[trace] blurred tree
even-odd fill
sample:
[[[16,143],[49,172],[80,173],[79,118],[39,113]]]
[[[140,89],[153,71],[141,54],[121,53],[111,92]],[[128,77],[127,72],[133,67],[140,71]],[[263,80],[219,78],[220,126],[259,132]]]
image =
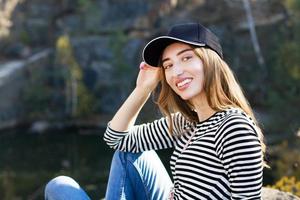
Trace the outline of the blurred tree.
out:
[[[40,66],[27,71],[28,80],[25,84],[22,91],[20,101],[22,102],[24,110],[23,113],[24,116],[27,120],[31,118],[35,119],[36,118],[47,118],[53,115],[57,114],[62,107],[61,105],[56,104],[56,99],[62,99],[56,95],[59,94],[59,87],[57,87],[52,84],[52,80],[59,79],[59,72],[52,68],[52,72],[49,67]]]
[[[110,38],[110,47],[115,57],[112,62],[112,64],[114,67],[114,76],[119,78],[116,84],[116,86],[120,89],[120,93],[121,99],[125,99],[127,96],[131,86],[132,86],[132,82],[129,80],[132,80],[133,74],[134,73],[130,72],[131,69],[129,65],[124,57],[124,47],[128,41],[128,36],[122,31],[118,30],[114,32]]]
[[[285,26],[283,26],[274,34],[279,36],[275,42],[277,47],[271,52],[272,58],[269,62],[270,69],[269,81],[268,104],[272,109],[272,122],[269,127],[271,131],[277,130],[277,132],[290,133],[294,134],[300,126],[299,114],[300,106],[300,52],[300,0],[285,0],[283,2],[289,17],[286,22]]]
[[[15,8],[20,1],[21,0],[3,0],[5,1],[0,1],[0,39],[8,36],[10,32],[9,30],[12,25],[11,19],[12,15],[13,12]]]
[[[78,117],[84,115],[91,114],[93,111],[94,100],[95,101],[94,97],[88,90],[85,85],[83,81],[83,73],[81,68],[77,62],[74,56],[72,51],[72,47],[68,36],[65,35],[58,38],[56,45],[56,60],[57,64],[67,69],[65,74],[66,86],[66,112],[70,114],[73,117]]]
[[[284,176],[273,185],[271,186],[266,186],[274,189],[278,189],[285,192],[289,192],[300,197],[300,181],[297,181],[295,177],[294,176],[290,177]]]
[[[259,66],[260,64],[261,70],[262,72],[266,72],[265,67],[265,63],[263,55],[262,55],[260,46],[258,42],[257,36],[255,28],[255,23],[252,14],[251,6],[250,5],[249,0],[243,0],[243,3],[247,18],[249,28],[251,37],[251,39],[254,49],[258,62]],[[265,76],[261,76],[264,78],[265,78]]]

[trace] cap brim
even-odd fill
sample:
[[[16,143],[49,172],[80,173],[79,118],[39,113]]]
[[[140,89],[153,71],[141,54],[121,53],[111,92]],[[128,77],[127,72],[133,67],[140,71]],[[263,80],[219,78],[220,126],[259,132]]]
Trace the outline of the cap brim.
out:
[[[197,46],[206,46],[204,43],[194,42],[184,40],[173,37],[167,36],[161,36],[152,40],[146,44],[143,50],[142,56],[144,61],[149,65],[156,67],[158,67],[159,60],[162,53],[167,46],[175,42],[181,42]]]

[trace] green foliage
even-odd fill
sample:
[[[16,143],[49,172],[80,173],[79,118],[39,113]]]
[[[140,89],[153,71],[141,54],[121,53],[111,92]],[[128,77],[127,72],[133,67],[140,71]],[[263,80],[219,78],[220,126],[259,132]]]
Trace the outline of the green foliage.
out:
[[[298,116],[300,97],[299,92],[300,94],[300,46],[292,42],[285,42],[277,52],[277,59],[272,69],[272,79],[270,83],[269,103],[273,110],[276,115],[283,120],[283,124],[291,124],[290,128],[294,130],[300,127]],[[278,127],[273,127],[277,129],[278,128],[283,127],[282,124],[278,124]],[[284,127],[285,129],[288,127]],[[286,111],[289,110],[289,112]]]
[[[50,119],[53,117],[63,116],[68,115],[74,117],[81,117],[90,114],[94,112],[95,99],[93,94],[87,89],[83,80],[83,73],[73,54],[71,45],[68,36],[62,36],[57,40],[56,47],[56,52],[54,64],[47,66],[37,66],[31,67],[28,73],[28,79],[25,83],[22,91],[21,100],[24,106],[24,113],[26,113],[26,118],[46,118]]]
[[[63,96],[61,92],[63,83],[63,72],[62,68],[57,68],[39,63],[29,67],[26,73],[26,79],[24,82],[20,96],[20,102],[22,105],[23,111],[22,109],[23,116],[26,120],[30,119],[47,118],[57,117],[62,115],[64,106]]]
[[[54,77],[50,76],[52,75],[47,73],[48,70],[42,70],[42,67],[38,68],[36,68],[32,71],[28,81],[25,86],[23,91],[22,100],[24,105],[24,109],[26,113],[26,116],[32,118],[39,118],[39,117],[47,115],[50,111],[54,112],[52,105],[51,107],[52,102],[52,98],[55,93],[55,88],[51,87],[48,82],[50,80]]]
[[[270,128],[279,132],[287,132],[294,133],[300,126],[299,116],[300,104],[300,53],[300,14],[299,16],[300,8],[300,4],[298,0],[285,0],[284,5],[290,15],[290,17],[285,25],[279,26],[278,31],[274,35],[274,44],[278,45],[269,52],[272,57],[268,64],[270,66],[269,71],[269,80],[268,87],[269,85],[267,104],[271,109],[273,119]]]
[[[271,185],[266,186],[275,189],[277,189],[285,192],[289,192],[295,195],[300,197],[300,181],[298,181],[293,175],[292,177],[284,176],[273,185],[269,186]]]
[[[296,83],[293,81],[299,81],[300,79],[300,62],[299,64],[300,58],[300,53],[299,55],[300,49],[300,45],[295,43],[296,42],[287,42],[280,50],[279,52],[281,56],[279,58],[279,63],[282,67],[281,71],[279,70],[280,72],[286,72],[286,75],[291,78],[290,84]]]
[[[300,87],[299,85],[294,84],[299,83],[300,79],[300,36],[300,1],[296,0],[286,0],[286,8],[290,14],[290,17],[284,30],[283,33],[285,37],[281,39],[277,42],[278,44],[277,48],[275,51],[276,60],[274,70],[275,74],[275,78],[277,78],[276,83],[282,83],[279,78],[286,78],[287,82],[285,81],[283,84],[288,87],[292,86],[296,86]]]
[[[296,13],[295,14],[299,15],[300,7],[300,1],[298,0],[285,0],[284,2],[287,8],[292,11]]]
[[[133,53],[131,52],[127,52],[125,48],[126,44],[127,44],[129,39],[127,35],[123,32],[118,30],[111,35],[110,39],[110,43],[109,45],[114,55],[114,59],[112,60],[112,64],[114,68],[113,75],[118,78],[116,83],[114,83],[116,87],[120,89],[120,97],[125,99],[129,92],[131,85],[133,82],[134,73],[132,71],[129,64],[128,64],[124,55],[127,53]]]
[[[295,138],[295,136],[293,140],[294,141],[290,142],[287,140],[285,140],[281,143],[280,144],[269,147],[268,153],[268,157],[270,169],[266,169],[264,173],[264,183],[268,185],[271,185],[276,186],[277,189],[280,189],[276,182],[284,177],[293,177],[298,180],[300,180],[300,152],[299,147],[300,143],[300,139],[299,137]]]
[[[91,8],[93,4],[92,0],[78,0],[78,3],[79,7],[82,11],[86,11],[90,8]]]
[[[62,36],[57,39],[56,48],[57,53],[56,55],[57,59],[57,63],[66,69],[65,79],[66,83],[66,96],[67,100],[66,104],[67,108],[67,112],[70,112],[71,116],[75,117],[84,116],[93,112],[93,107],[95,99],[92,93],[88,90],[83,81],[83,73],[81,68],[74,57],[72,47],[68,36]]]
[[[128,74],[130,69],[128,64],[125,61],[123,54],[124,47],[128,41],[128,37],[124,32],[120,31],[115,31],[112,35],[110,39],[110,45],[109,45],[114,55],[113,66],[114,64],[116,76],[121,76],[121,77],[127,74]]]
[[[78,0],[78,7],[80,14],[81,12],[81,17],[83,28],[85,33],[92,34],[96,34],[98,35],[101,28],[101,7],[96,4],[98,3],[97,1],[89,0]]]
[[[21,42],[25,44],[29,45],[31,41],[31,39],[27,31],[23,30],[22,31],[21,30],[19,34],[20,40]]]
[[[5,170],[4,172],[3,170],[0,176],[1,184],[3,191],[5,191],[5,195],[3,197],[4,200],[9,200],[14,198],[15,190],[14,192],[15,188],[13,181],[13,179],[15,176],[14,172],[13,172],[10,170]]]

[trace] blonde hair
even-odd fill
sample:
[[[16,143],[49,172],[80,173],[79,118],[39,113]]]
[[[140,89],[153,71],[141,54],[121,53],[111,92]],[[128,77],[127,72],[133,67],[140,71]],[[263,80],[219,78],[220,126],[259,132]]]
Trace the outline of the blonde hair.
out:
[[[266,147],[264,143],[263,134],[259,126],[251,108],[245,96],[232,71],[227,64],[217,53],[210,49],[197,47],[193,49],[195,53],[202,61],[204,70],[204,83],[203,88],[205,92],[209,106],[216,111],[221,111],[232,107],[239,108],[244,111],[247,115],[251,117],[256,126],[256,130],[261,144],[263,153],[265,152]],[[197,112],[193,111],[192,106],[173,91],[166,81],[164,73],[162,69],[161,78],[161,86],[158,98],[157,103],[162,113],[167,116],[169,123],[169,130],[171,134],[173,129],[173,124],[171,116],[171,113],[175,112],[179,112],[191,122],[198,122]]]

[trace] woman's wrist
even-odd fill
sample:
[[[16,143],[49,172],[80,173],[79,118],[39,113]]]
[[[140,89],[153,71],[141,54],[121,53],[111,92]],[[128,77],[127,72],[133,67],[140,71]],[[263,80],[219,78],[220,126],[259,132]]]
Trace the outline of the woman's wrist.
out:
[[[135,92],[142,96],[147,97],[150,95],[153,90],[153,89],[147,87],[137,86],[136,86],[134,90]]]

